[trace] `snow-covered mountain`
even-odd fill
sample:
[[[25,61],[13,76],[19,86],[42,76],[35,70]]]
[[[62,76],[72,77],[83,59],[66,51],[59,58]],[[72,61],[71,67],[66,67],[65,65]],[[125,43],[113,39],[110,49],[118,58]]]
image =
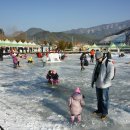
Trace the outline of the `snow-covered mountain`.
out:
[[[72,34],[76,34],[92,36],[98,39],[102,39],[102,38],[107,36],[110,35],[111,35],[120,31],[129,27],[130,27],[130,20],[125,21],[116,23],[105,24],[93,27],[87,28],[72,29],[72,30],[65,31],[65,33]]]
[[[127,28],[122,30],[116,33],[111,35],[111,36],[106,37],[99,42],[102,43],[106,43],[113,42],[117,44],[120,43],[124,42],[125,43],[129,45],[130,45],[130,27]]]

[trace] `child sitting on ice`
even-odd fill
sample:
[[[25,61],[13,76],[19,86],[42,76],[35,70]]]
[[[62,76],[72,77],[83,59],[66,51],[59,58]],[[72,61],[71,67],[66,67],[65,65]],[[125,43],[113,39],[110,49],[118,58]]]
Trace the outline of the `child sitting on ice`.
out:
[[[51,83],[52,85],[52,70],[49,70],[46,76],[47,80],[48,78],[48,83]]]
[[[76,88],[74,92],[69,99],[68,104],[68,105],[70,109],[71,119],[71,123],[74,123],[76,117],[78,121],[79,124],[81,120],[81,115],[82,109],[85,104],[83,97],[84,99],[84,97],[81,93],[80,88]]]
[[[52,83],[56,85],[57,84],[59,83],[59,76],[56,71],[57,70],[52,70]]]
[[[28,63],[33,63],[33,58],[31,57],[28,58]]]
[[[59,78],[58,80],[59,76],[56,71],[57,70],[49,70],[47,75],[46,78],[48,79],[48,83],[50,83],[56,85],[59,83]]]

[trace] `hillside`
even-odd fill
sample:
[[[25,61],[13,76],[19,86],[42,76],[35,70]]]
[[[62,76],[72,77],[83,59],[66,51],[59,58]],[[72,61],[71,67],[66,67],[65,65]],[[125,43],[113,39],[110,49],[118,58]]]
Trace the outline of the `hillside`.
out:
[[[130,45],[130,27],[127,28],[113,34],[110,36],[106,37],[100,41],[101,44],[106,43],[113,42],[117,44],[120,43],[124,43],[125,41],[125,43]]]
[[[3,29],[0,29],[0,34],[3,34],[4,36],[4,32]]]
[[[51,32],[44,30],[40,28],[31,28],[24,32],[19,33],[21,32],[20,31],[16,33],[15,34],[15,39],[21,40],[19,39],[26,40],[31,40],[35,42],[37,42],[43,40],[54,42],[55,41],[63,40],[69,42],[74,41],[72,42],[77,42],[92,43],[96,41],[98,42],[105,38],[105,37],[110,36],[117,33],[121,33],[119,32],[130,27],[130,20],[127,20],[127,21],[115,23],[105,24],[89,28],[86,28],[74,29],[62,32]]]
[[[0,40],[5,38],[5,35],[3,29],[0,29]]]
[[[112,35],[112,34],[120,32],[120,31],[129,27],[130,27],[130,20],[127,20],[127,21],[115,23],[106,24],[93,27],[89,28],[85,28],[75,29],[69,31],[59,32],[52,32],[46,31],[42,29],[38,28],[32,28],[28,30],[24,33],[27,33],[25,34],[27,38],[27,39],[36,41],[41,40],[56,41],[61,40],[68,41],[72,41],[72,37],[74,42],[83,42],[87,43],[85,42],[99,41],[105,37]]]
[[[15,36],[16,39],[20,39],[21,37],[21,39],[32,40],[36,42],[39,41],[43,40],[50,41],[57,41],[62,40],[70,42],[72,41],[72,37],[74,42],[80,42],[78,41],[83,42],[90,40],[90,39],[92,39],[87,36],[75,34],[67,34],[63,32],[52,32],[46,31],[42,29],[38,28],[31,28],[29,29],[25,32],[20,33],[19,35]]]
[[[116,23],[106,24],[101,25],[89,28],[71,29],[73,30],[65,31],[65,33],[70,34],[80,34],[85,35],[87,36],[97,38],[95,39],[99,40],[107,36],[111,35],[120,31],[129,27],[130,27],[130,20],[125,21]]]

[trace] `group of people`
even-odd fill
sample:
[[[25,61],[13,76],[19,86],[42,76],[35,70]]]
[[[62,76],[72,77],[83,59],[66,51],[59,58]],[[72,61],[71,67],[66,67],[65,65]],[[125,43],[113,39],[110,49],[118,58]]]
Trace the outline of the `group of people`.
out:
[[[90,62],[94,63],[94,58],[96,60],[96,57],[99,52],[98,48],[96,51],[93,49],[90,52],[84,52],[81,54],[81,56],[80,56],[80,65],[81,65],[81,70],[84,70],[85,68],[84,66],[88,66],[89,65],[88,56],[90,57]],[[111,57],[111,54],[109,50],[107,52],[105,48],[103,52],[103,57],[107,57],[109,59],[113,58]],[[87,56],[87,55],[89,55]]]
[[[57,70],[49,70],[46,76],[47,80],[48,78],[48,83],[52,84],[53,86],[53,84],[56,85],[59,83],[59,76],[57,72],[55,71]]]
[[[89,64],[87,57],[87,55],[90,56],[90,62],[94,63],[92,62],[94,62],[95,50],[93,49],[89,52],[83,52],[80,57],[81,70],[84,70],[86,68],[83,66],[88,66]]]
[[[20,67],[20,60],[21,58],[26,59],[27,57],[27,55],[26,54],[22,55],[18,53],[11,52],[10,55],[12,58],[14,66],[14,68]]]
[[[107,116],[108,114],[109,102],[109,88],[111,87],[113,78],[114,78],[115,74],[115,68],[114,63],[112,59],[111,54],[110,52],[104,53],[100,51],[97,51],[95,56],[96,60],[96,64],[94,68],[92,76],[91,87],[96,89],[97,103],[97,109],[93,111],[93,114],[100,116],[100,117],[103,121]],[[72,124],[75,120],[76,117],[79,123],[81,121],[81,117],[82,109],[85,104],[84,100],[84,96],[81,93],[81,92],[80,88],[76,88],[74,92],[69,99],[69,101],[68,105],[70,109],[71,119]],[[82,70],[82,65],[81,68]],[[84,56],[84,53],[83,54]]]

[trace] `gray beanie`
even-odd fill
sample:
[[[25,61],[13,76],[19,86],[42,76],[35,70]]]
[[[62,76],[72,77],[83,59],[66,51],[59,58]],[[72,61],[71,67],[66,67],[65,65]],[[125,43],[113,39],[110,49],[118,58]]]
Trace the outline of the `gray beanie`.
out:
[[[99,51],[100,52],[97,52],[95,56],[96,58],[97,59],[98,59],[103,57],[103,53]]]

